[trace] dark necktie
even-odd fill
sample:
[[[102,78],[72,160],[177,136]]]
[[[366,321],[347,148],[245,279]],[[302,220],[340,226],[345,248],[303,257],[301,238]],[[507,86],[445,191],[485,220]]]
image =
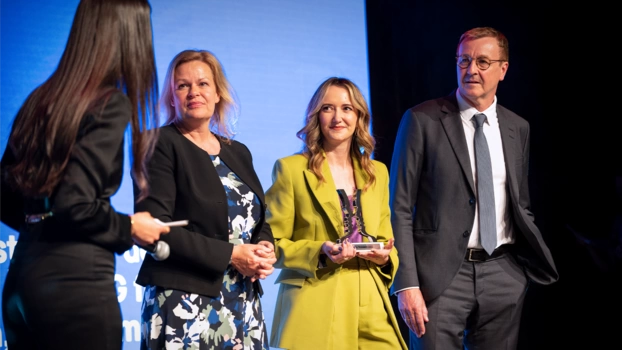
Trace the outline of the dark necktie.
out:
[[[479,113],[474,115],[472,120],[475,126],[474,145],[475,151],[477,182],[477,195],[479,215],[479,222],[480,240],[481,244],[488,254],[491,255],[496,247],[496,219],[494,193],[491,160],[488,145],[483,130],[483,125],[486,119],[486,114]]]

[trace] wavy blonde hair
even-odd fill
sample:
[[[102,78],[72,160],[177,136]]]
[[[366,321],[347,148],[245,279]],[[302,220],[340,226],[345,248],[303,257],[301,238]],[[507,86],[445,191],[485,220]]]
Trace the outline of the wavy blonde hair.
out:
[[[297,132],[296,136],[304,142],[302,153],[308,158],[308,167],[318,178],[321,183],[326,181],[321,171],[322,163],[324,160],[323,149],[324,137],[321,131],[319,116],[322,105],[322,101],[326,95],[328,90],[332,86],[342,87],[347,90],[351,101],[357,113],[358,117],[356,128],[352,138],[350,153],[352,158],[357,159],[368,178],[363,188],[364,192],[376,181],[375,169],[371,159],[375,145],[375,140],[369,131],[371,121],[371,117],[368,106],[365,99],[356,84],[347,78],[337,77],[331,77],[324,81],[317,89],[313,95],[307,107],[304,127]]]
[[[170,104],[173,99],[175,71],[182,64],[193,61],[200,61],[206,63],[210,68],[212,72],[217,93],[220,97],[220,101],[215,106],[214,114],[210,120],[210,130],[221,137],[224,142],[229,143],[235,134],[234,128],[236,123],[239,110],[236,94],[227,78],[222,65],[215,55],[211,52],[206,50],[184,50],[177,54],[170,63],[165,77],[162,94],[159,101],[161,109],[166,119],[165,124],[170,124],[174,122],[178,116],[176,114],[175,107]]]

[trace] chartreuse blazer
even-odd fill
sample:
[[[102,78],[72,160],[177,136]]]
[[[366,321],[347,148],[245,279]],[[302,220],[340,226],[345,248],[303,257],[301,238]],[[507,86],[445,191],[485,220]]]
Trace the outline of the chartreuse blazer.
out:
[[[381,267],[368,260],[359,259],[367,266],[361,270],[372,275],[375,286],[345,285],[339,282],[339,276],[342,266],[334,263],[324,255],[319,254],[324,241],[335,241],[345,235],[343,215],[337,191],[327,161],[323,162],[321,171],[326,181],[321,183],[317,176],[309,170],[307,157],[297,154],[277,160],[273,168],[272,178],[273,183],[266,194],[266,220],[271,227],[275,242],[277,261],[274,267],[281,269],[275,283],[298,287],[294,294],[285,292],[286,288],[280,287],[272,328],[271,345],[277,346],[284,332],[295,332],[315,337],[327,337],[326,350],[332,347],[327,333],[335,333],[334,327],[344,327],[352,325],[334,325],[331,321],[335,312],[341,312],[339,304],[345,294],[342,288],[365,288],[379,293],[389,316],[391,324],[399,335],[399,328],[393,312],[388,293],[399,264],[397,250],[393,247],[388,265]],[[372,160],[375,168],[376,181],[361,196],[362,216],[367,233],[384,243],[393,236],[390,218],[388,172],[384,163]],[[362,189],[368,178],[357,160],[353,160],[355,180],[358,188]],[[295,294],[295,300],[287,299]],[[385,318],[376,322],[388,322]]]

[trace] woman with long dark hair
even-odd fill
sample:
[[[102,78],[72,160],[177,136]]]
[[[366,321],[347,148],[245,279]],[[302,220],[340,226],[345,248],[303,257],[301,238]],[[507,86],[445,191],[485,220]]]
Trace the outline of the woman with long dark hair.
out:
[[[157,114],[154,106],[158,93],[151,24],[151,8],[147,0],[82,0],[77,9],[66,47],[57,68],[48,79],[29,95],[15,118],[1,165],[2,222],[20,233],[4,286],[2,304],[3,319],[8,347],[14,349],[122,349],[122,320],[114,283],[115,253],[122,253],[134,245],[152,245],[168,228],[157,224],[148,212],[129,215],[118,212],[111,206],[110,198],[119,188],[123,174],[125,129],[131,125],[132,175],[143,198],[148,194],[148,186],[145,165],[151,154],[156,137]]]

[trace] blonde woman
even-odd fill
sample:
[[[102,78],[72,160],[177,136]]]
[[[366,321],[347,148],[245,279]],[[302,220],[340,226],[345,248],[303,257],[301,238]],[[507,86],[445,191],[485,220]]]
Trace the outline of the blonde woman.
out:
[[[273,184],[265,195],[268,206],[267,220],[275,237],[277,262],[274,267],[282,269],[276,281],[280,285],[270,339],[270,345],[288,349],[407,349],[391,306],[388,292],[398,265],[398,256],[393,244],[393,236],[390,221],[388,173],[385,165],[371,159],[375,142],[369,131],[371,117],[366,103],[357,86],[348,79],[333,77],[323,82],[317,89],[308,105],[305,126],[296,134],[304,143],[303,152],[277,160],[273,170]],[[354,244],[364,242],[383,242],[384,248],[366,251],[356,250]]]
[[[169,65],[160,102],[167,117],[167,125],[160,128],[160,136],[148,172],[152,191],[144,201],[136,203],[136,210],[146,210],[162,221],[189,220],[187,227],[173,227],[166,240],[171,247],[171,257],[159,262],[147,255],[137,277],[137,283],[145,287],[142,315],[143,331],[141,349],[245,349],[260,350],[268,348],[268,339],[260,299],[262,292],[259,280],[272,273],[275,260],[272,234],[265,220],[264,192],[253,166],[251,153],[245,145],[232,139],[234,133],[231,127],[236,108],[233,91],[225,75],[222,65],[213,53],[205,50],[185,50],[176,55]]]

